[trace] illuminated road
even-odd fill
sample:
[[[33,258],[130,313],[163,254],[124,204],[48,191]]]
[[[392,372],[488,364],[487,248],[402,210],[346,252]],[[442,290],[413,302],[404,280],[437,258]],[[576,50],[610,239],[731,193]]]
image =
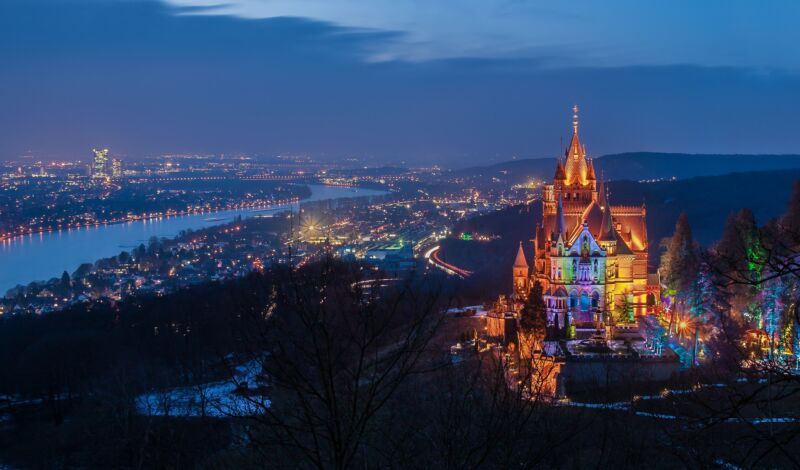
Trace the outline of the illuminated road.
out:
[[[425,257],[429,262],[443,270],[449,274],[459,276],[466,279],[474,273],[471,271],[465,270],[442,260],[441,259],[438,254],[440,248],[439,246],[435,246],[425,253]]]

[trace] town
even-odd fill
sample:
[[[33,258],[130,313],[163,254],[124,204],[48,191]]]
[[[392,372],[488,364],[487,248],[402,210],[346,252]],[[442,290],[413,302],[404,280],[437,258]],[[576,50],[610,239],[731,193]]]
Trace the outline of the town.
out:
[[[4,175],[6,207],[26,208],[1,212],[13,227],[23,214],[30,214],[18,231],[1,242],[8,251],[46,230],[47,234],[84,230],[88,233],[100,226],[177,219],[188,216],[204,216],[202,225],[212,225],[198,230],[186,229],[175,238],[149,237],[110,257],[91,259],[61,272],[52,271],[50,280],[21,279],[17,286],[5,286],[8,290],[0,303],[0,313],[47,313],[81,302],[102,300],[117,301],[132,293],[164,294],[187,285],[242,276],[275,262],[300,266],[320,257],[330,248],[342,259],[363,260],[395,274],[412,270],[425,252],[446,235],[457,221],[536,198],[524,188],[501,190],[497,180],[485,191],[476,187],[462,187],[463,178],[432,174],[424,169],[350,170],[321,166],[299,158],[274,160],[260,165],[243,156],[230,161],[208,157],[165,157],[141,164],[128,165],[123,174],[97,176],[96,169],[104,166],[95,160],[85,175],[71,173],[79,164],[51,163],[57,170],[42,170],[41,162],[17,167]],[[304,202],[311,194],[308,184],[343,189],[338,199]],[[106,150],[95,153],[95,158],[106,158]],[[349,188],[359,188],[374,195],[368,196]]]

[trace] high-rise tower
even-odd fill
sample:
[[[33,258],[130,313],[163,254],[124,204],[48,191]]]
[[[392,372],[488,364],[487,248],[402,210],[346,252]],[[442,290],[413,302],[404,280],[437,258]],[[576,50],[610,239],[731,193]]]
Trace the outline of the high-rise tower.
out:
[[[119,158],[115,158],[111,160],[111,177],[117,179],[115,178],[120,178],[122,175],[122,162]]]
[[[91,174],[92,178],[103,179],[110,177],[108,157],[109,150],[107,149],[92,149],[93,155],[93,160],[91,166]]]

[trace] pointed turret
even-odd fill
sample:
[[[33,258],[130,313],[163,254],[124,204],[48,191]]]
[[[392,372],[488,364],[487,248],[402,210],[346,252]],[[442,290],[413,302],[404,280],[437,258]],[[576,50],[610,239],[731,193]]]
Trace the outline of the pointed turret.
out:
[[[596,179],[595,169],[594,168],[593,161],[591,158],[587,158],[587,172],[586,179],[590,181],[595,181]]]
[[[561,157],[558,158],[557,167],[555,172],[554,179],[556,181],[562,181],[566,179],[566,176],[564,168]]]
[[[607,197],[605,187],[604,177],[602,177],[600,183],[600,185],[598,191],[598,202],[600,206],[604,209],[608,205],[607,201]]]
[[[608,206],[603,212],[603,217],[601,225],[600,232],[598,237],[598,241],[616,241],[616,234],[613,225],[612,217],[610,212],[610,208]]]
[[[617,241],[616,232],[614,228],[613,223],[610,204],[608,202],[604,182],[601,180],[601,192],[600,196],[601,200],[601,205],[603,208],[603,216],[598,237],[598,241]]]
[[[523,299],[527,298],[529,289],[529,267],[527,263],[521,241],[520,242],[519,247],[512,271],[513,278],[514,296],[519,299]]]
[[[522,244],[522,242],[520,241],[518,250],[515,261],[513,267],[518,268],[528,268],[528,264],[526,260]]]
[[[581,144],[578,135],[578,108],[576,104],[573,108],[574,113],[573,118],[573,134],[569,145],[565,154],[566,161],[565,168],[565,172],[567,184],[574,185],[574,184],[585,185],[588,183],[587,178],[587,166],[585,150]]]
[[[563,198],[561,194],[559,194],[558,199],[557,209],[556,216],[556,222],[555,233],[556,237],[561,235],[566,239],[565,226],[563,204]]]

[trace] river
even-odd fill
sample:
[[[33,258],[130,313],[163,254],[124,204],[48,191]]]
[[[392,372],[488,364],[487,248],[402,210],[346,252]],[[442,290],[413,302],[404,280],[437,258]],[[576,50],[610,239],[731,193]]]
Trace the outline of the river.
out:
[[[16,285],[58,277],[65,271],[71,273],[82,263],[92,263],[98,259],[118,254],[148,241],[151,237],[170,238],[177,236],[181,230],[198,229],[230,222],[236,215],[250,216],[289,209],[297,210],[299,203],[257,208],[228,210],[219,212],[169,217],[94,227],[86,227],[55,232],[34,234],[9,240],[0,241],[0,296]],[[308,185],[312,195],[300,202],[306,202],[356,197],[385,195],[386,191],[317,185]]]

